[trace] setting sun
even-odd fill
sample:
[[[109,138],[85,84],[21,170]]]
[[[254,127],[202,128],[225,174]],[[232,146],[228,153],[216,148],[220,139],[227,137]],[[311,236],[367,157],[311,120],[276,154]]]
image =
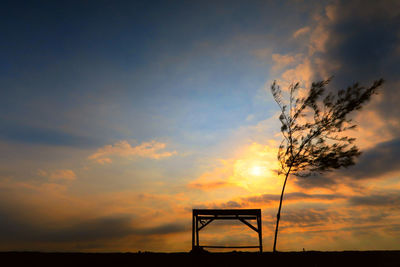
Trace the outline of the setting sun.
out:
[[[263,171],[263,168],[259,166],[253,166],[250,172],[252,175],[257,176],[258,176],[262,175]]]

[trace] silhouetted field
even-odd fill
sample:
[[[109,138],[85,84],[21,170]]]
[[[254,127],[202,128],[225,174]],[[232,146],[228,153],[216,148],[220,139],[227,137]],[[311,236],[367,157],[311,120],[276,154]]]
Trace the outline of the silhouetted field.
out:
[[[400,251],[356,251],[334,252],[321,252],[311,251],[309,252],[282,252],[275,254],[269,252],[263,253],[238,252],[193,254],[189,253],[153,253],[149,252],[141,253],[51,253],[29,252],[0,252],[1,266],[112,266],[205,266],[241,266],[241,267],[261,264],[264,266],[309,266],[313,267],[324,266],[400,266]]]

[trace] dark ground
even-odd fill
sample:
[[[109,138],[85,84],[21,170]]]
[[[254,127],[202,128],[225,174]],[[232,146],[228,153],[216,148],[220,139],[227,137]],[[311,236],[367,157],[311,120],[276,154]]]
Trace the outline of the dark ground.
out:
[[[356,251],[334,252],[282,252],[275,254],[269,252],[263,253],[236,252],[222,253],[204,253],[200,254],[182,253],[152,253],[148,252],[142,253],[51,253],[29,252],[0,252],[0,266],[146,266],[201,266],[205,267],[210,266],[255,266],[259,265],[266,266],[309,266],[313,267],[322,266],[400,266],[400,251]]]

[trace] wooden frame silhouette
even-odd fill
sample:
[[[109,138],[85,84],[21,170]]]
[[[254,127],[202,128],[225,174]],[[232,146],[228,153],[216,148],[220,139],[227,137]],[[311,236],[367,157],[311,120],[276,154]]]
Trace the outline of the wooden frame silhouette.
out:
[[[192,251],[196,251],[196,249],[205,248],[259,248],[260,252],[264,251],[263,250],[262,243],[262,228],[261,213],[261,209],[193,209],[192,224]],[[258,233],[259,242],[259,246],[209,246],[211,245],[201,246],[199,244],[199,231],[201,230],[209,224],[215,220],[238,220],[253,230]],[[253,226],[252,224],[247,221],[256,220],[257,226]]]

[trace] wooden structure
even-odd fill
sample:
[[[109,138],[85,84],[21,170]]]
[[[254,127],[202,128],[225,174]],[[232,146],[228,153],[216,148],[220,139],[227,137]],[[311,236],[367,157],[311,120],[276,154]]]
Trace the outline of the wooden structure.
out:
[[[260,252],[262,252],[262,230],[261,213],[261,209],[193,209],[192,232],[192,250],[194,251],[200,248],[259,248]],[[258,233],[259,242],[259,246],[199,246],[199,231],[201,230],[209,224],[215,220],[238,220],[249,227],[253,230]],[[247,221],[252,221],[256,221],[257,227]]]

